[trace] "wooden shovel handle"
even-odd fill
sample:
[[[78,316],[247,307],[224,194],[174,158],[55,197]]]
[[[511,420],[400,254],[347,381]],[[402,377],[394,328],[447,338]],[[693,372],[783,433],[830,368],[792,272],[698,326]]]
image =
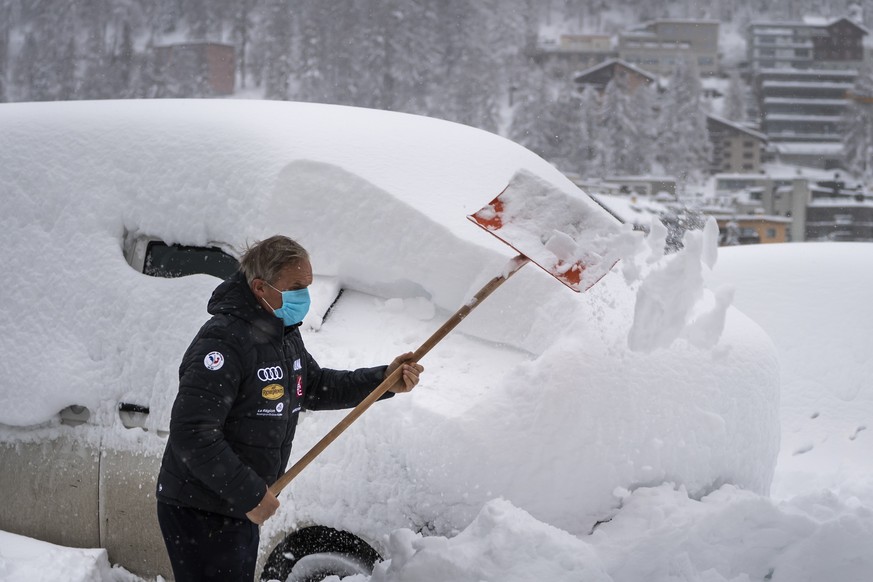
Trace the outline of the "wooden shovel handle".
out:
[[[381,382],[365,399],[352,410],[273,484],[268,488],[276,496],[341,434],[400,379],[402,374],[402,367],[398,367]],[[419,347],[413,354],[411,361],[416,363],[452,330],[465,319],[467,315],[504,282],[530,260],[525,255],[519,255],[510,261],[502,273],[485,284],[468,303],[463,306]]]

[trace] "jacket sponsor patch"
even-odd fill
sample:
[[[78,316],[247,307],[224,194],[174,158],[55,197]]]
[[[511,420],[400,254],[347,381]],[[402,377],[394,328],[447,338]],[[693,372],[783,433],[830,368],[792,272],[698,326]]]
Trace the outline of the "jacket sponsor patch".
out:
[[[223,366],[225,360],[223,355],[217,351],[213,351],[206,355],[204,359],[204,364],[206,368],[210,370],[215,371],[219,369]]]
[[[265,417],[278,418],[283,416],[284,404],[282,403],[278,403],[275,408],[261,408],[256,411],[256,417]]]
[[[258,369],[257,374],[258,379],[262,381],[274,381],[283,379],[284,374],[283,370],[281,366],[272,366]]]
[[[293,370],[296,371],[300,370],[302,367],[301,361],[299,358],[294,360],[293,365]]]
[[[285,392],[283,386],[279,384],[270,384],[262,389],[262,395],[264,399],[271,400],[277,400],[283,397]]]

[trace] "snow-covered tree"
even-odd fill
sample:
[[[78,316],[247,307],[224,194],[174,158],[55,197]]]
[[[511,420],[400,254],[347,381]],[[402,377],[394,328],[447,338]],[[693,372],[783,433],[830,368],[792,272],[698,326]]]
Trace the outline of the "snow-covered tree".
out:
[[[601,155],[601,166],[603,174],[639,174],[648,173],[652,170],[653,154],[652,142],[653,96],[651,88],[641,86],[632,91],[625,76],[617,75],[607,84],[603,94],[600,112],[599,140],[602,148]]]
[[[699,180],[710,165],[712,148],[708,133],[705,114],[702,107],[700,79],[694,61],[680,60],[669,80],[668,90],[663,94],[658,139],[658,160],[665,170],[676,177],[681,192],[687,182]]]
[[[248,72],[248,55],[252,32],[254,28],[253,16],[254,10],[257,4],[257,0],[237,0],[233,14],[233,22],[231,28],[231,38],[236,50],[236,60],[237,76],[240,88],[246,88]]]
[[[598,124],[592,118],[596,115],[598,102],[596,96],[589,93],[579,94],[571,82],[552,79],[543,70],[538,68],[532,78],[520,88],[515,98],[514,112],[509,131],[510,138],[533,151],[563,171],[582,172],[587,169],[589,159],[595,157],[589,132]],[[588,120],[583,109],[583,98],[592,100],[588,105]]]
[[[585,86],[579,96],[579,107],[580,119],[578,139],[579,149],[578,172],[583,176],[589,176],[597,174],[602,162],[602,150],[600,146],[600,126],[599,119],[601,98],[597,90],[590,86]]]
[[[435,47],[441,64],[437,77],[439,90],[432,96],[431,113],[443,118],[493,131],[499,127],[499,102],[503,89],[500,84],[499,60],[495,58],[495,47],[489,43],[491,34],[487,24],[489,15],[494,13],[497,3],[492,0],[470,3],[463,0],[442,0],[436,3],[436,25],[441,44]]]
[[[513,115],[509,130],[509,138],[522,145],[546,159],[551,155],[552,144],[547,127],[551,125],[549,118],[551,114],[551,103],[552,95],[545,72],[539,68],[535,68],[532,72],[517,89],[514,95]]]
[[[292,69],[292,17],[290,4],[285,0],[266,0],[264,15],[266,19],[265,31],[266,35],[265,43],[266,49],[264,80],[264,96],[268,99],[285,100],[289,98],[289,94]]]

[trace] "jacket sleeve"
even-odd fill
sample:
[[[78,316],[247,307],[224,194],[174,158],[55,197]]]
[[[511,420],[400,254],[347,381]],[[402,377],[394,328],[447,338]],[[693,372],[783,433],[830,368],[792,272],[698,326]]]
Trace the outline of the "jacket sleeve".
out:
[[[267,484],[255,471],[243,463],[224,438],[224,425],[243,378],[243,363],[238,353],[222,338],[213,336],[197,338],[188,349],[180,371],[180,387],[171,413],[169,445],[195,478],[231,505],[236,513],[243,514],[253,509],[265,495]]]
[[[304,407],[308,410],[329,410],[355,407],[362,401],[381,383],[384,378],[387,366],[381,366],[345,371],[321,368],[307,351],[307,391],[304,402]],[[379,400],[387,399],[394,396],[393,392],[386,392]]]

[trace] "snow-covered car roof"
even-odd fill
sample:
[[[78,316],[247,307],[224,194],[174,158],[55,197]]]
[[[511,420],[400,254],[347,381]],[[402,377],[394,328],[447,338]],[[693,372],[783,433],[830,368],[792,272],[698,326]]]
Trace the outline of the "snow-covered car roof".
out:
[[[465,220],[501,191],[515,172],[523,168],[574,196],[585,196],[551,165],[511,141],[473,128],[422,117],[326,105],[254,101],[188,100],[7,104],[0,106],[0,246],[5,273],[0,283],[0,313],[4,322],[0,368],[0,424],[26,426],[50,421],[63,407],[76,403],[108,418],[121,400],[151,407],[147,430],[167,427],[181,354],[207,315],[204,308],[217,279],[202,274],[176,279],[150,278],[130,268],[121,252],[124,238],[139,234],[188,245],[226,244],[236,248],[278,232],[297,238],[310,250],[316,276],[333,278],[350,292],[331,323],[305,340],[323,366],[350,367],[415,348],[431,329],[502,268],[512,251]],[[323,457],[321,469],[301,474],[294,498],[314,522],[328,524],[343,512],[328,501],[356,504],[360,528],[376,533],[413,518],[421,529],[442,533],[471,520],[484,501],[501,495],[540,519],[573,532],[585,531],[617,503],[614,488],[674,481],[699,494],[726,482],[762,492],[770,485],[778,446],[778,367],[771,343],[764,333],[730,305],[730,293],[704,290],[701,272],[716,259],[713,230],[688,235],[683,252],[663,257],[663,232],[654,227],[647,240],[638,239],[619,266],[589,292],[577,296],[537,269],[527,267],[463,324],[459,338],[424,363],[431,375],[414,394],[376,406]],[[294,447],[299,454],[337,420],[331,413],[305,418]],[[378,506],[371,503],[399,485],[410,489]],[[356,495],[351,500],[346,478],[354,479]]]

